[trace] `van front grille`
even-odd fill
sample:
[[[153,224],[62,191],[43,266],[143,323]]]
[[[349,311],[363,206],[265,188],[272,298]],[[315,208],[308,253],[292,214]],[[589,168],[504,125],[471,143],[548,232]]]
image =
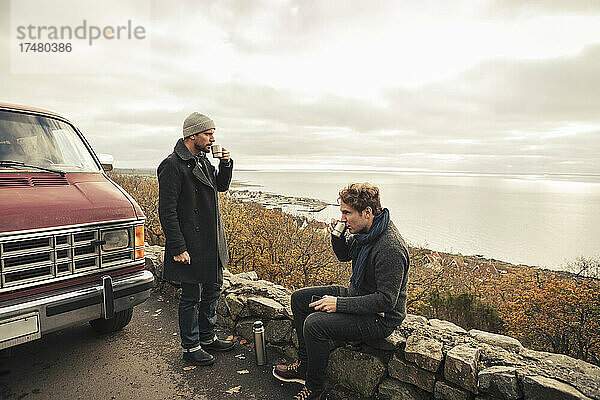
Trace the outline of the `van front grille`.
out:
[[[4,246],[4,251],[8,253],[13,252],[44,247],[51,247],[51,238],[41,238],[39,239],[33,239],[20,241],[16,241],[11,243],[6,243]]]
[[[70,270],[70,263],[62,263],[57,265],[57,273],[62,273],[69,272]]]
[[[52,271],[52,266],[43,266],[40,267],[12,272],[5,274],[4,279],[7,284],[12,284],[15,282],[19,282],[30,281],[34,279],[43,278],[48,278],[53,276]]]
[[[69,256],[69,249],[63,249],[61,250],[57,250],[56,253],[56,257],[57,259],[61,259],[68,258]]]
[[[96,261],[98,261],[94,258],[89,259],[79,260],[75,262],[75,270],[79,270],[88,268],[96,266]]]
[[[75,248],[75,255],[78,256],[90,254],[97,254],[98,251],[96,246],[92,245],[88,245],[88,246],[79,247]]]
[[[48,251],[47,253],[31,254],[20,256],[8,258],[4,260],[4,268],[8,269],[9,268],[18,267],[35,264],[42,262],[46,262],[51,261],[51,255]]]
[[[95,239],[95,235],[96,233],[95,231],[91,231],[89,232],[79,233],[74,235],[74,241],[77,242],[90,241]]]
[[[115,230],[127,230],[129,237],[135,237],[134,224],[110,224],[94,227],[47,232],[38,235],[32,234],[0,238],[0,291],[8,290],[20,285],[61,278],[73,275],[91,274],[107,266],[113,267],[122,264],[126,264],[135,260],[135,252],[133,240],[126,248],[120,248],[116,250],[103,250],[102,239],[105,232],[114,234]]]
[[[128,260],[132,258],[132,255],[130,251],[126,252],[120,253],[105,255],[102,258],[103,265],[104,264],[110,264],[121,261]]]

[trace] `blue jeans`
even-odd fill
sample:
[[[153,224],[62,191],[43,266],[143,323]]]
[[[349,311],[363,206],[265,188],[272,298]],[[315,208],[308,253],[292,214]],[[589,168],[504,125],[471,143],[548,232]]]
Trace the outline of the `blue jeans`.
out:
[[[181,284],[182,291],[179,303],[179,322],[182,347],[187,350],[196,348],[202,344],[207,344],[212,342],[215,338],[214,327],[216,323],[216,308],[218,299],[221,293],[221,283],[182,283]]]
[[[339,297],[348,296],[347,288],[339,286],[325,286],[303,288],[293,293],[291,297],[291,304],[294,317],[294,321],[299,343],[299,360],[307,363],[306,388],[315,391],[323,391],[329,355],[329,339],[346,340],[377,339],[388,337],[394,329],[384,325],[377,314],[367,314],[329,313],[317,311],[307,305],[311,303],[312,296],[322,296],[327,295]]]

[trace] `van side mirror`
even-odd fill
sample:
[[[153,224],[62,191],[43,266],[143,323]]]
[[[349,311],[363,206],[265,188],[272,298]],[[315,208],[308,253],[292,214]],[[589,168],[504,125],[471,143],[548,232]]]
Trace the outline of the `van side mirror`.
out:
[[[113,170],[113,166],[114,160],[113,156],[109,154],[98,154],[98,157],[104,171],[108,172]]]

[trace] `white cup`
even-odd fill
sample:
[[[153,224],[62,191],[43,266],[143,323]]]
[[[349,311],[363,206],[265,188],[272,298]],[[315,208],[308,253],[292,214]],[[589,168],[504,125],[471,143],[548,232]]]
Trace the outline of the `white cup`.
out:
[[[222,148],[221,145],[217,144],[213,144],[211,147],[212,155],[213,153],[213,158],[222,158],[223,156]]]
[[[332,235],[339,238],[342,236],[346,228],[346,223],[342,221],[338,221],[334,228],[333,227]]]

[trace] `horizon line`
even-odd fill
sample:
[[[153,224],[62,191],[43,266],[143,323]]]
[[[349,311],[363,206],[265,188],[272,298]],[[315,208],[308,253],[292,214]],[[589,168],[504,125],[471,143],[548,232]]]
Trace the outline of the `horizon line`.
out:
[[[362,173],[371,172],[406,173],[441,174],[460,174],[464,175],[471,174],[482,175],[505,176],[515,175],[524,176],[567,176],[590,177],[600,177],[600,173],[568,172],[490,172],[468,171],[429,170],[425,169],[405,169],[375,168],[367,171],[357,168],[302,168],[283,168],[237,168],[236,170],[242,172],[364,172]],[[114,170],[155,170],[155,167],[115,167]]]

